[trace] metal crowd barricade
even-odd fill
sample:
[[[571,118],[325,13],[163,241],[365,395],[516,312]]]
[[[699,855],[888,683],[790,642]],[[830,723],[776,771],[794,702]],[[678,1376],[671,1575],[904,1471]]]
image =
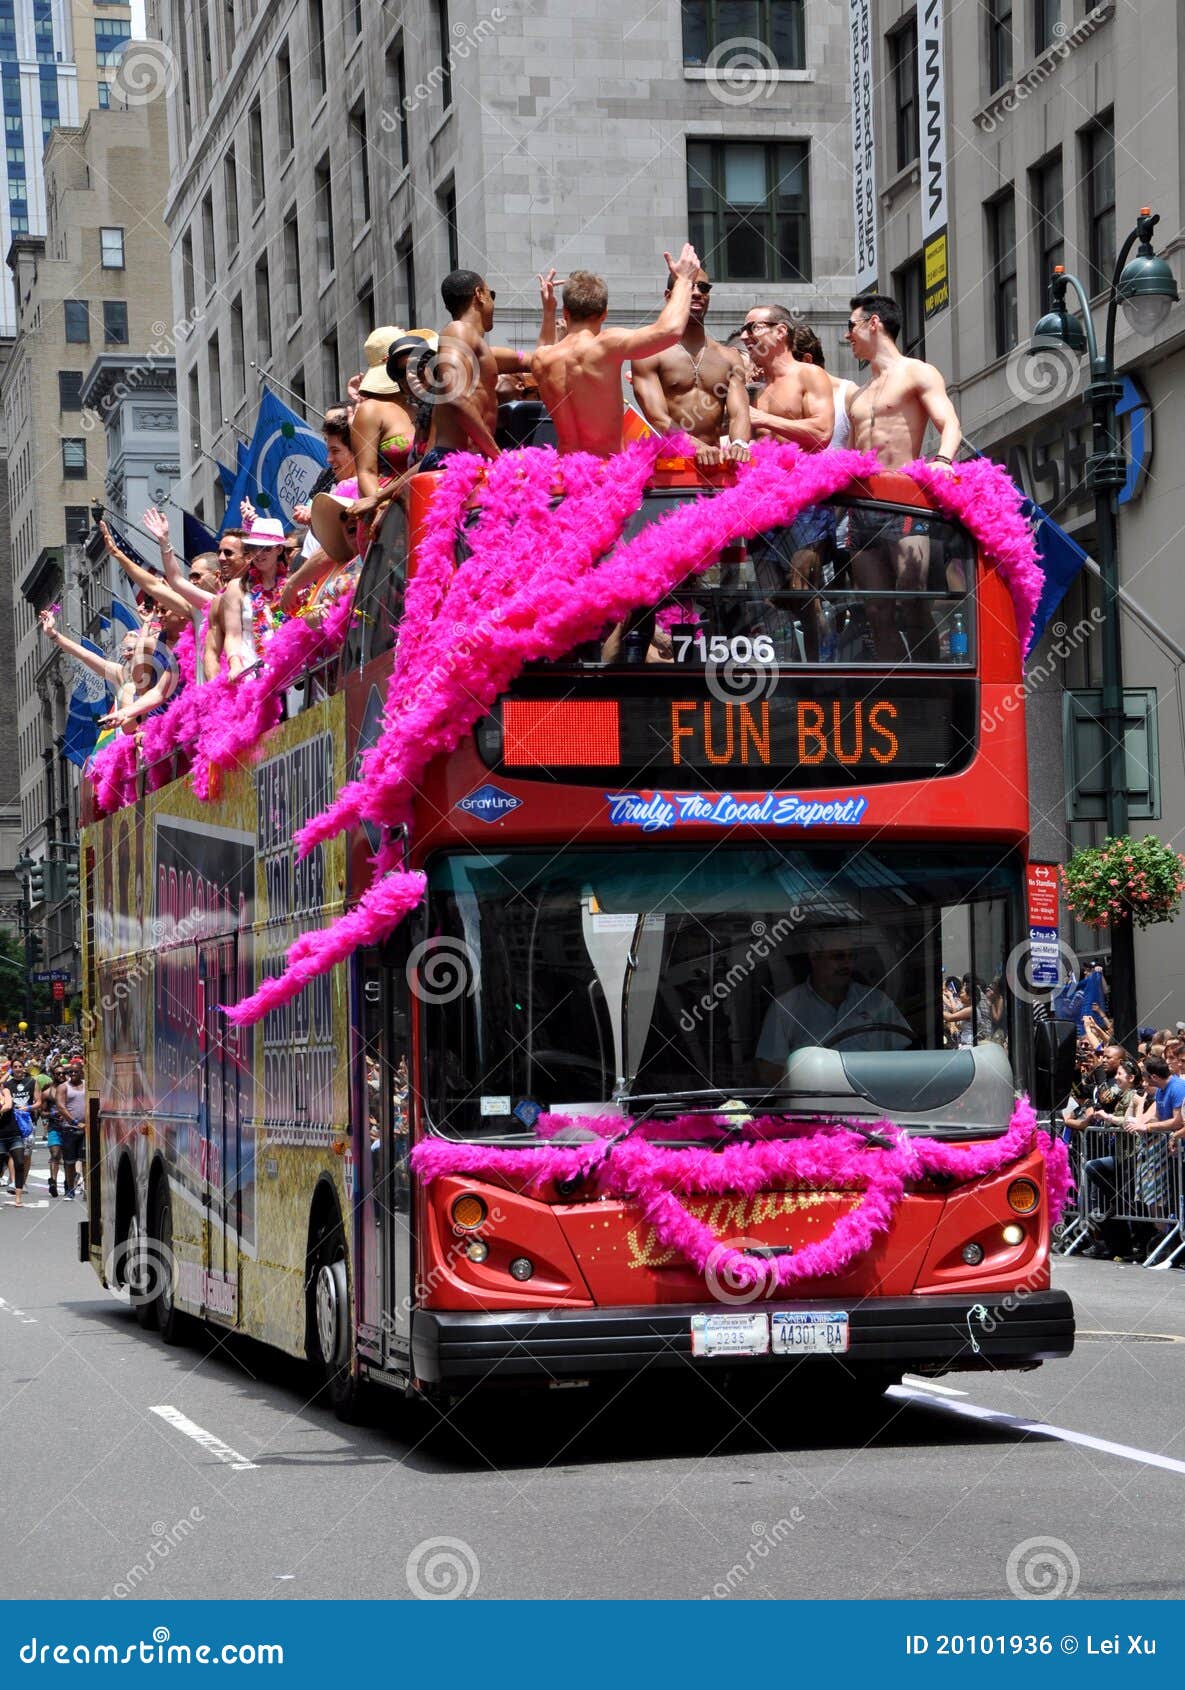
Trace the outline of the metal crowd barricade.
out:
[[[1109,1221],[1158,1230],[1159,1235],[1143,1246],[1147,1253],[1140,1259],[1141,1265],[1155,1269],[1170,1268],[1185,1252],[1185,1153],[1170,1151],[1168,1134],[1127,1134],[1118,1130],[1089,1128],[1073,1131],[1069,1149],[1076,1190],[1073,1208],[1063,1221],[1058,1242],[1060,1253],[1070,1256],[1099,1238],[1101,1230]],[[1089,1163],[1112,1158],[1114,1167],[1087,1172]]]

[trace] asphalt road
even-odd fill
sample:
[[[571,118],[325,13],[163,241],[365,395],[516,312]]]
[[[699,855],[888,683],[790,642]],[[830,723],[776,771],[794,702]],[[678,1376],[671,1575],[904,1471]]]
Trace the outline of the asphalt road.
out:
[[[1058,1278],[1075,1299],[1082,1338],[1073,1359],[1022,1375],[950,1375],[940,1388],[907,1385],[868,1412],[844,1413],[788,1379],[762,1403],[729,1401],[700,1374],[676,1372],[660,1389],[632,1386],[609,1402],[578,1391],[474,1397],[446,1425],[396,1404],[363,1427],[346,1427],[308,1400],[301,1368],[240,1341],[169,1350],[75,1260],[77,1204],[49,1203],[37,1170],[30,1208],[0,1210],[0,1391],[8,1452],[0,1482],[8,1597],[408,1598],[426,1589],[484,1597],[767,1598],[1008,1597],[1017,1579],[1083,1597],[1176,1598],[1185,1593],[1178,1524],[1185,1499],[1185,1275],[1089,1262],[1059,1264]]]

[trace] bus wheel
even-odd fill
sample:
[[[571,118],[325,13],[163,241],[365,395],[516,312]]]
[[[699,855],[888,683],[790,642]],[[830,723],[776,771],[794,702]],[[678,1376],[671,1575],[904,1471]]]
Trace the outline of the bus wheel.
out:
[[[150,1292],[153,1317],[165,1344],[176,1345],[186,1342],[192,1322],[178,1309],[175,1302],[176,1265],[173,1249],[173,1232],[171,1202],[167,1179],[162,1178],[157,1186],[152,1202],[150,1237],[146,1241],[144,1254],[146,1290]]]
[[[310,1245],[307,1282],[307,1344],[309,1360],[319,1395],[329,1402],[340,1419],[348,1422],[357,1418],[361,1403],[361,1383],[351,1367],[350,1350],[351,1321],[346,1247],[339,1217],[325,1218]]]

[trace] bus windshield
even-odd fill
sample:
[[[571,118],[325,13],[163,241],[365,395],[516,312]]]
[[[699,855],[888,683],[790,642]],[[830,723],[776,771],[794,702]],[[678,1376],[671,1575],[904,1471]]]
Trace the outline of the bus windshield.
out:
[[[430,870],[428,939],[413,988],[424,1006],[425,1100],[433,1129],[464,1138],[529,1137],[539,1112],[633,1115],[636,1101],[718,1094],[721,1102],[778,1084],[794,1051],[821,1045],[846,1052],[932,1052],[990,1043],[1009,1050],[1011,1010],[1005,980],[1020,872],[1018,862],[998,852],[909,848],[793,849],[761,846],[637,853],[602,850],[449,855]]]

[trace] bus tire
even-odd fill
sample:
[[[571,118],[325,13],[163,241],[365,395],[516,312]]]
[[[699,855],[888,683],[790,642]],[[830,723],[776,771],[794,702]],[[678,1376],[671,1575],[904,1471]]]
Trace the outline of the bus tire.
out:
[[[352,1360],[349,1269],[343,1228],[337,1211],[323,1213],[313,1228],[307,1259],[306,1293],[307,1299],[307,1353],[318,1395],[332,1406],[336,1415],[348,1423],[360,1417],[362,1388]]]
[[[137,1323],[143,1330],[154,1330],[157,1324],[156,1300],[146,1293],[145,1278],[144,1241],[140,1226],[137,1209],[134,1205],[128,1222],[125,1240],[126,1260],[126,1281],[130,1299]]]
[[[150,1198],[150,1216],[149,1235],[146,1241],[146,1274],[151,1276],[151,1307],[154,1320],[164,1342],[169,1345],[181,1345],[189,1337],[192,1321],[177,1308],[175,1298],[176,1264],[173,1247],[172,1207],[167,1177],[162,1175],[156,1183]]]

